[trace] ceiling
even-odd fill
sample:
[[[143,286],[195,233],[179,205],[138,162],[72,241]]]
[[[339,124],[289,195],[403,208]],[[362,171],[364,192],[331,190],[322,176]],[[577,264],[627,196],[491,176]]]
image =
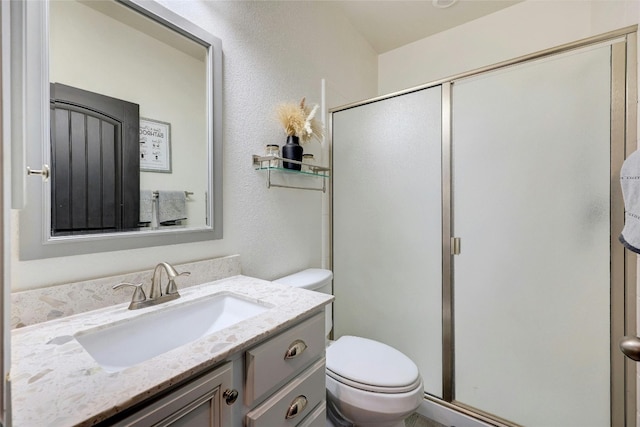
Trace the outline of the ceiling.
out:
[[[378,54],[380,54],[415,41],[495,12],[518,3],[523,0],[461,0],[446,8],[435,8],[432,0],[343,0],[337,2],[353,25],[371,45]],[[445,0],[436,0],[441,2]]]

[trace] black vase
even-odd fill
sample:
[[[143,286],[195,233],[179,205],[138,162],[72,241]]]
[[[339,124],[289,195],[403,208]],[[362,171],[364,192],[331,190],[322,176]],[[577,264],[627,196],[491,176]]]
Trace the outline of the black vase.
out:
[[[286,144],[282,148],[282,158],[289,159],[298,161],[302,161],[303,147],[299,143],[299,137],[291,135],[287,137]],[[296,170],[301,170],[301,164],[299,164],[283,161],[283,167],[287,169]]]

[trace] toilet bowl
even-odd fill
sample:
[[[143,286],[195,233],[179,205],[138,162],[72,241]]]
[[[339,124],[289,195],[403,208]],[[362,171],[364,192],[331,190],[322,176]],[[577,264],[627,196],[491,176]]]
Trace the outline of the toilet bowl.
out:
[[[389,427],[403,426],[403,420],[417,409],[424,397],[422,378],[414,362],[395,348],[380,342],[362,337],[343,336],[334,342],[327,341],[326,360],[327,424],[336,426]],[[308,269],[273,281],[314,291],[332,294],[332,272],[324,269]],[[331,317],[332,304],[326,307],[327,312],[325,330],[327,337],[332,327]]]

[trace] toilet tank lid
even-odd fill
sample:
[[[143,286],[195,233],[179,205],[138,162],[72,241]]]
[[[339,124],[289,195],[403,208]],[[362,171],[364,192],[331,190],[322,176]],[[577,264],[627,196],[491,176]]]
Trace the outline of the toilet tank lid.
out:
[[[331,270],[316,268],[311,268],[274,280],[273,282],[311,290],[314,290],[322,287],[327,284],[332,278],[332,274]]]

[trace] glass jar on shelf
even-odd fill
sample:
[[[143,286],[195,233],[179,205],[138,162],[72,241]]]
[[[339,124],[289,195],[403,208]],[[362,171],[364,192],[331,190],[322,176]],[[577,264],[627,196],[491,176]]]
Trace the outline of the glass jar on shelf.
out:
[[[278,145],[274,144],[267,144],[265,148],[265,156],[274,156],[279,157],[280,155],[280,150]],[[273,168],[277,168],[279,165],[279,160],[277,159],[270,159],[265,166],[268,167]]]

